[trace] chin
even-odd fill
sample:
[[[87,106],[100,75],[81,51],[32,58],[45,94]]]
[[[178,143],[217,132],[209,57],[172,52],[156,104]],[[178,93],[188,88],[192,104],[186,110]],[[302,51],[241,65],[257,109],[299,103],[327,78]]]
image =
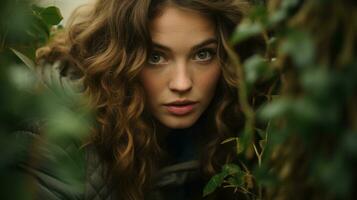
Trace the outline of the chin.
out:
[[[193,125],[191,124],[176,124],[172,125],[168,125],[167,127],[171,129],[186,129],[191,127]]]
[[[189,128],[195,123],[164,123],[163,125],[170,129],[184,129]]]
[[[173,119],[161,120],[161,123],[166,127],[170,129],[184,129],[192,127],[192,126],[196,123],[197,119],[175,119],[177,118]]]

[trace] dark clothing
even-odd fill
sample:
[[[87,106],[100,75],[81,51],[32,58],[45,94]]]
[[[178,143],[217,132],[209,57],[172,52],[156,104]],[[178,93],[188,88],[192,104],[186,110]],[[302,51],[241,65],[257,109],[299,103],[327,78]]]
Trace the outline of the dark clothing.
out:
[[[79,144],[75,142],[69,142],[53,144],[45,141],[36,134],[28,131],[17,132],[18,137],[26,137],[36,148],[32,151],[27,151],[31,154],[30,159],[22,162],[17,166],[19,170],[29,175],[33,180],[35,192],[35,199],[58,200],[66,199],[105,200],[115,199],[115,192],[109,188],[103,177],[103,167],[94,149],[90,147],[80,148]],[[169,140],[174,139],[179,143],[170,145],[176,158],[172,158],[172,164],[161,169],[156,175],[154,189],[144,198],[157,200],[166,199],[174,200],[193,199],[201,199],[204,182],[200,179],[199,166],[199,162],[192,158],[197,156],[190,151],[192,148],[191,143],[186,137],[180,138],[177,135]],[[63,174],[66,169],[75,171],[69,174]],[[182,146],[181,140],[185,140],[186,144]]]

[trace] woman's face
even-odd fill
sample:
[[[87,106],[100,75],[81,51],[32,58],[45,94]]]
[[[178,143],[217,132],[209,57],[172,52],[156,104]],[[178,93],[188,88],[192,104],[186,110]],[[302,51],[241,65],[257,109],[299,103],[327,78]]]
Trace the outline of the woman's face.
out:
[[[148,109],[156,119],[166,127],[174,129],[188,128],[196,122],[209,105],[215,93],[216,86],[221,73],[219,62],[216,56],[217,46],[217,42],[215,34],[215,28],[213,22],[207,17],[198,13],[169,6],[163,9],[161,13],[150,22],[150,31],[153,44],[151,54],[140,75],[141,82],[144,88],[147,98],[147,103]]]

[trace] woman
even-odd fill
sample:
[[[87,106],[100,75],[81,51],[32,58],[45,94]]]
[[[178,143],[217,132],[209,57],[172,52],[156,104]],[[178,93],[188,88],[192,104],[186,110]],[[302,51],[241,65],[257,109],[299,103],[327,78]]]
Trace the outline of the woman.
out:
[[[62,64],[60,74],[82,79],[84,95],[89,96],[96,111],[97,124],[86,150],[91,154],[87,160],[90,167],[92,160],[98,160],[103,171],[103,183],[106,189],[103,196],[101,191],[93,192],[101,198],[105,197],[124,199],[201,199],[203,186],[214,173],[218,172],[223,164],[231,160],[234,154],[232,147],[219,144],[229,136],[238,132],[242,120],[239,116],[239,107],[237,101],[237,78],[234,67],[230,63],[227,54],[229,50],[227,39],[241,19],[248,8],[248,4],[241,0],[142,0],[138,1],[126,0],[98,0],[90,10],[76,12],[79,14],[68,28],[66,33],[59,35],[52,43],[38,51],[38,60],[53,63],[59,60]],[[86,193],[92,192],[86,188]]]

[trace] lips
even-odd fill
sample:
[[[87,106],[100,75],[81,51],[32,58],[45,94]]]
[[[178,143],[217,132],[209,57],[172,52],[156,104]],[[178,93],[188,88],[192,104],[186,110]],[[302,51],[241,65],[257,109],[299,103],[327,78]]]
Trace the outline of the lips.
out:
[[[164,105],[168,111],[170,113],[174,115],[180,115],[178,116],[186,115],[192,112],[192,111],[195,107],[197,104],[197,102],[188,100],[178,100]]]

